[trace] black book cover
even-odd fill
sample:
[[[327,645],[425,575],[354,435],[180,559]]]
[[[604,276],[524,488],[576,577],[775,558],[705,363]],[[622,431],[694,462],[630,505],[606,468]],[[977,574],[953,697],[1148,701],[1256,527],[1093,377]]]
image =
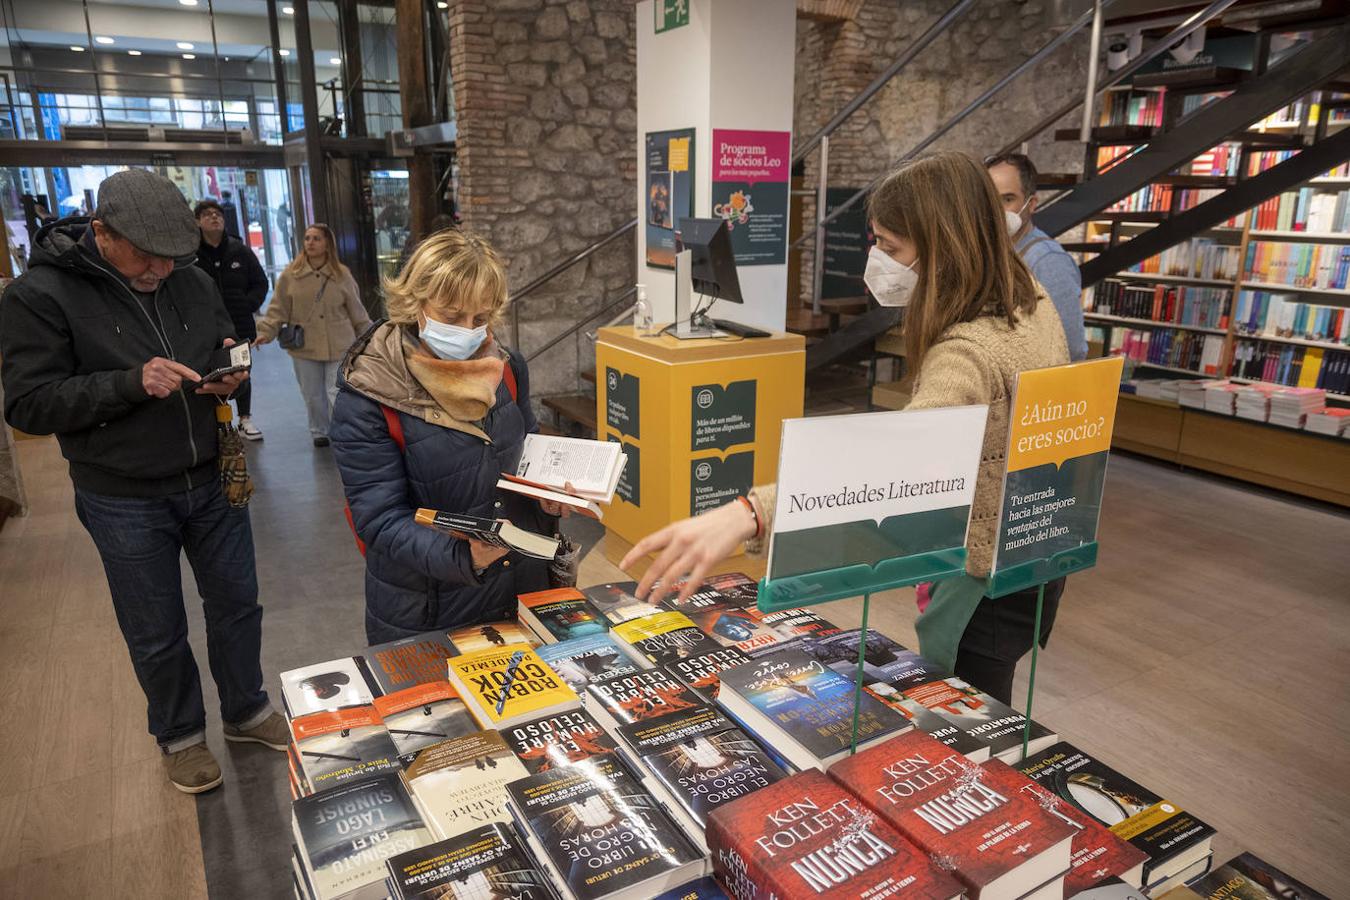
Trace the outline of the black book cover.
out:
[[[394,900],[553,900],[555,895],[546,876],[537,867],[513,828],[503,824],[493,824],[390,858],[387,863]]]
[[[700,826],[706,826],[707,816],[713,809],[767,786],[787,775],[759,746],[717,709],[705,706],[694,710],[622,726],[619,735]]]
[[[868,629],[863,653],[863,671],[864,685],[868,687],[879,684],[902,688],[926,683],[946,676],[937,666],[874,629]],[[851,680],[857,675],[860,629],[850,629],[830,635],[825,635],[804,641],[802,647],[806,652],[835,671]]]
[[[716,589],[733,605],[742,608],[754,607],[757,603],[758,589],[758,583],[743,573],[728,573],[709,577],[704,581],[708,585]]]
[[[693,593],[686,599],[680,599],[679,594],[673,591],[663,596],[660,602],[660,606],[665,609],[688,614],[692,611],[708,609],[739,608],[740,604],[735,603],[727,596],[715,588],[705,584]]]
[[[1058,742],[1013,766],[1100,823],[1150,857],[1145,866],[1145,883],[1152,882],[1152,871],[1170,859],[1211,838],[1216,831],[1196,817],[1066,742]]]
[[[1321,893],[1250,853],[1243,853],[1211,871],[1199,879],[1189,883],[1192,889],[1208,900],[1328,900],[1327,895]]]
[[[720,683],[719,673],[727,669],[750,661],[750,657],[742,651],[734,647],[721,647],[714,650],[667,664],[666,669],[691,688],[706,702],[712,702],[716,697]]]
[[[662,668],[657,668],[617,676],[591,683],[586,688],[587,696],[595,701],[619,724],[650,719],[698,706],[701,702],[699,697],[681,681]]]
[[[508,787],[512,801],[576,900],[595,900],[697,862],[702,854],[612,753],[572,766],[548,770],[513,783]]]
[[[334,897],[367,884],[384,880],[387,859],[429,843],[432,837],[416,808],[398,773],[387,773],[377,777],[341,785],[315,795],[298,799],[293,804],[293,818],[302,853],[306,855],[316,897]]]
[[[543,717],[502,730],[502,735],[516,756],[531,774],[574,763],[594,756],[613,752],[616,748],[615,741],[593,717],[582,709]]]

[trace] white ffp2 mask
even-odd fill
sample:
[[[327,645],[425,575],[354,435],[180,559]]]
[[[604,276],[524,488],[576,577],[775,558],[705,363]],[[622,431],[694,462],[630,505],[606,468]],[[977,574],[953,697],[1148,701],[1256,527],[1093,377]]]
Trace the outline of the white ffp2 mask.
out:
[[[880,305],[890,307],[904,307],[909,303],[914,289],[917,285],[917,275],[913,268],[900,263],[874,245],[870,249],[864,275],[865,283]]]

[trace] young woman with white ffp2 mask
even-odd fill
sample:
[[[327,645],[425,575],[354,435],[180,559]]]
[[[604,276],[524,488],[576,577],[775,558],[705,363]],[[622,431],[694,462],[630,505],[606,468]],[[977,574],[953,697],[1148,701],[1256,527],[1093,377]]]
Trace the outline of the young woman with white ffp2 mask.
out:
[[[993,601],[983,596],[997,534],[999,493],[1005,462],[1012,387],[1018,372],[1068,363],[1068,351],[1058,314],[1015,251],[1008,231],[1011,223],[983,166],[963,153],[945,152],[908,162],[886,178],[869,199],[868,213],[877,244],[870,252],[865,278],[881,304],[906,307],[900,332],[915,379],[910,409],[986,404],[989,408],[967,542],[967,574],[933,586],[930,603],[915,623],[924,657],[1008,703],[1017,660],[1031,648],[1036,591],[1024,592]],[[771,528],[777,489],[768,485],[717,510],[668,526],[639,542],[620,565],[627,568],[648,554],[656,557],[639,584],[638,595],[648,598],[654,584],[680,585],[681,594],[693,593],[714,564],[748,541],[753,551]],[[1062,579],[1047,586],[1041,639],[1049,633],[1064,585]],[[847,466],[847,447],[841,447],[839,465]]]

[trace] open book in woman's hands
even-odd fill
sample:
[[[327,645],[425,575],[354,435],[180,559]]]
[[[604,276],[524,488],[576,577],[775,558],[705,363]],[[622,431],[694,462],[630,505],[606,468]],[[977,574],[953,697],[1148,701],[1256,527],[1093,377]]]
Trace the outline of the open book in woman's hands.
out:
[[[514,475],[504,474],[498,482],[498,488],[539,499],[560,503],[579,513],[598,519],[602,517],[600,505],[610,503],[627,460],[620,444],[613,442],[531,434],[526,436],[520,462]]]
[[[421,508],[416,511],[415,518],[417,523],[465,540],[476,540],[484,543],[509,549],[530,557],[547,560],[554,560],[560,548],[560,542],[556,539],[524,530],[504,519],[492,519]]]

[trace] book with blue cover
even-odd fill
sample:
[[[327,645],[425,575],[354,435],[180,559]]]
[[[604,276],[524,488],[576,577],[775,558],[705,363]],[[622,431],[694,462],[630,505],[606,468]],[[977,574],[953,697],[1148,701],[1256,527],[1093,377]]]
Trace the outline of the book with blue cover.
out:
[[[777,749],[797,769],[822,768],[849,753],[852,739],[855,690],[852,682],[800,649],[789,649],[722,671],[717,702],[761,740]],[[909,721],[864,691],[860,697],[857,736],[859,750],[910,728]]]
[[[651,665],[647,660],[635,660],[614,642],[606,632],[541,646],[536,651],[539,657],[565,682],[580,695],[587,684],[615,676],[634,673]]]

